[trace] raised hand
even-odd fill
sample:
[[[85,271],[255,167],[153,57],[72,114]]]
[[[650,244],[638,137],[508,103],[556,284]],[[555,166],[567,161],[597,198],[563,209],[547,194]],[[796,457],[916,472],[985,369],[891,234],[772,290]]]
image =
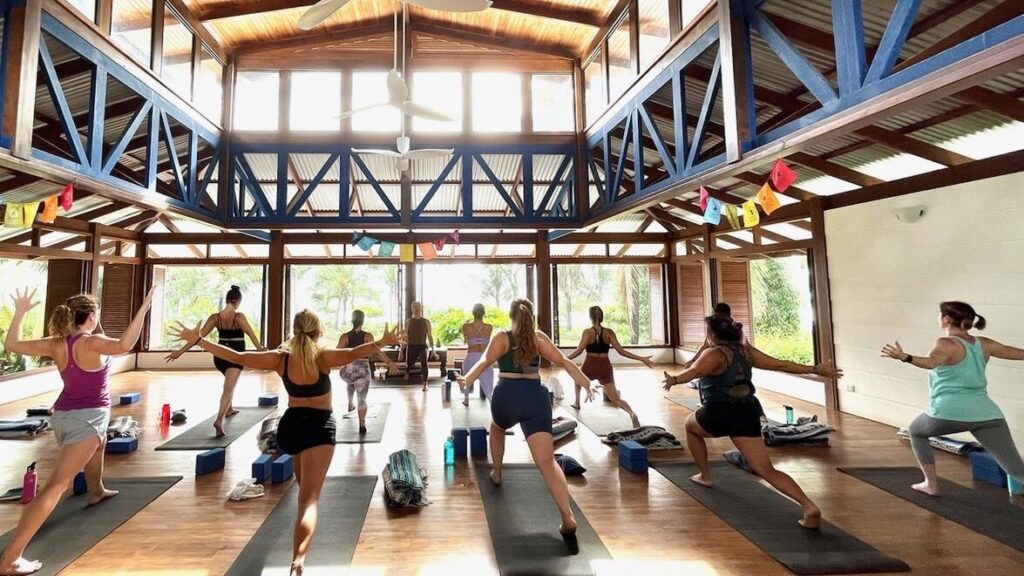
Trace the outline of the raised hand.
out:
[[[404,337],[404,334],[400,332],[397,326],[389,330],[388,325],[385,323],[384,332],[380,339],[376,342],[379,347],[396,345],[400,343]]]
[[[167,355],[164,360],[169,363],[179,358],[183,354],[183,350],[177,350]]]
[[[147,310],[151,307],[154,296],[156,290],[156,286],[152,286],[146,295],[144,299],[140,308],[140,311]]]
[[[674,376],[670,375],[666,372],[663,372],[663,377],[664,375],[663,382],[664,382],[663,389],[667,391],[670,391],[672,387],[676,384],[676,380]]]
[[[34,301],[36,291],[34,288],[30,293],[27,287],[22,291],[20,292],[16,289],[14,294],[10,297],[14,305],[14,310],[16,314],[25,314],[32,309],[41,303],[38,301]]]
[[[190,343],[196,343],[201,337],[201,323],[197,322],[194,328],[189,328],[179,321],[174,328],[168,331],[168,335],[185,342]]]
[[[906,354],[897,340],[894,345],[886,344],[881,351],[881,356],[899,360],[903,360],[906,356]]]

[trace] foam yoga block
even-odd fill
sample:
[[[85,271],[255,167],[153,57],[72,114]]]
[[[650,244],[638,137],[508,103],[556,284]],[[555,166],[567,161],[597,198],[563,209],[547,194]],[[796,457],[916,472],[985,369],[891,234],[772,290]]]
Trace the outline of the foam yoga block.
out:
[[[120,396],[120,405],[126,405],[133,404],[139,402],[141,399],[141,392],[131,392],[133,393],[124,394]]]
[[[488,448],[487,436],[488,434],[487,429],[483,427],[473,427],[469,429],[470,435],[470,451],[472,456],[487,456]]]
[[[272,478],[272,457],[268,454],[263,454],[252,463],[252,478],[254,478],[256,482],[261,484]]]
[[[223,448],[217,448],[196,455],[196,475],[204,475],[224,468],[225,464],[225,457],[226,453]]]
[[[116,439],[109,440],[106,445],[106,453],[114,454],[117,453],[129,453],[137,450],[138,446],[138,442],[137,438],[114,438]]]
[[[75,476],[73,486],[73,495],[79,495],[84,494],[88,491],[87,480],[84,471],[81,471]]]
[[[1004,488],[1008,488],[1008,480],[1006,474],[991,455],[986,451],[973,451],[969,455],[972,471],[972,475],[974,479],[984,481]]]
[[[634,441],[624,441],[619,443],[619,462],[622,467],[634,473],[642,473],[646,472],[648,468],[647,451],[646,447]]]
[[[278,395],[261,395],[258,400],[258,406],[263,407],[274,406],[278,405]]]
[[[467,454],[467,447],[469,436],[469,428],[452,428],[452,435],[454,442],[454,451],[456,457],[465,457]]]
[[[288,455],[282,455],[272,462],[272,479],[273,483],[282,483],[289,479],[293,474],[293,468],[292,457]]]

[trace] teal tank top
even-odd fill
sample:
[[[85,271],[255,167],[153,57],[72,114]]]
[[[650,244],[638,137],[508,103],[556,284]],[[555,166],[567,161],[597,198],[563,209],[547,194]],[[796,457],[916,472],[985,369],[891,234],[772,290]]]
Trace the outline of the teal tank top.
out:
[[[1005,418],[997,405],[987,396],[986,362],[981,341],[977,337],[973,343],[953,337],[965,347],[965,356],[959,364],[948,366],[939,366],[929,371],[930,403],[927,413],[930,417],[947,420],[973,422]]]
[[[755,390],[752,380],[752,362],[745,356],[742,345],[738,344],[722,345],[729,348],[732,352],[732,358],[726,370],[722,374],[704,376],[699,379],[698,389],[703,403],[720,402],[751,402],[755,400],[754,394]],[[724,354],[720,349],[714,348],[720,353]]]
[[[516,374],[535,374],[539,372],[540,362],[540,356],[535,356],[529,366],[523,367],[516,364],[514,355],[515,345],[513,335],[511,331],[506,332],[509,344],[509,350],[498,359],[497,364],[500,372]]]

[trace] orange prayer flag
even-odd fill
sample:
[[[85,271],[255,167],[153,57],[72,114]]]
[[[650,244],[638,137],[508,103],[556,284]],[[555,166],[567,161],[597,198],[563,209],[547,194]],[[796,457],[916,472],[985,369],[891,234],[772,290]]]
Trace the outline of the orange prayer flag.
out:
[[[58,205],[58,195],[47,197],[43,202],[44,207],[40,219],[41,222],[50,224],[54,222],[57,215]]]
[[[427,242],[425,243],[418,244],[420,254],[425,261],[429,261],[435,259],[437,255],[436,251],[432,242]]]
[[[766,214],[770,214],[780,207],[780,203],[775,193],[767,182],[766,182],[757,193],[758,202],[760,203]]]

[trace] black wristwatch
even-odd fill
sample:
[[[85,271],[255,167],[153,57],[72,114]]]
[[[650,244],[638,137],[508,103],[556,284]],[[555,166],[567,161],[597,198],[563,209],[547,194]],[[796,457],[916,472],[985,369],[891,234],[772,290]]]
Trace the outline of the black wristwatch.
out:
[[[907,363],[912,363],[914,358],[912,355],[908,354],[903,358],[901,360],[902,362]]]

